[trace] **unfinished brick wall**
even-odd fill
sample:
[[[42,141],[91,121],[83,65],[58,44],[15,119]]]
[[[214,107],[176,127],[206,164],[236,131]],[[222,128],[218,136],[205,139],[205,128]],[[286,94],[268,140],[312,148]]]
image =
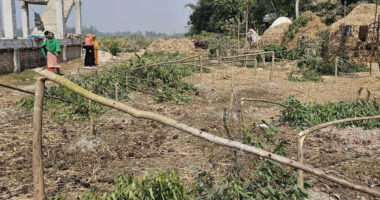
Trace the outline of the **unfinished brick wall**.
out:
[[[41,49],[20,49],[19,53],[20,61],[20,66],[21,70],[31,69],[34,68],[44,66],[46,63],[45,59],[41,51]]]
[[[19,53],[20,69],[23,70],[30,69],[38,67],[42,67],[46,65],[46,61],[42,53],[40,48],[30,48],[26,49],[19,49]],[[14,58],[14,49],[7,49],[5,50],[0,50],[0,74],[4,74],[13,73],[15,67],[13,62]],[[81,54],[81,46],[77,45],[67,46],[66,51],[66,57],[68,61],[73,59],[80,58]],[[63,53],[60,53],[60,60],[62,63],[63,57]],[[61,45],[62,50],[63,52],[63,47]]]
[[[14,67],[13,64],[13,50],[0,50],[0,74],[4,74],[8,73],[13,72]]]
[[[81,50],[81,46],[67,46],[67,53],[66,51],[67,60],[72,60],[78,58],[80,58],[82,49]]]

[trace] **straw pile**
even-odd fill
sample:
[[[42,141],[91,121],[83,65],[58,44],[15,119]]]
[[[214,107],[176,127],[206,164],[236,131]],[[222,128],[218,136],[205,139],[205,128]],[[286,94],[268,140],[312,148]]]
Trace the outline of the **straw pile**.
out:
[[[287,45],[292,48],[301,47],[308,47],[310,48],[315,47],[316,41],[318,37],[318,33],[323,30],[326,30],[327,28],[326,24],[323,23],[319,17],[310,11],[306,11],[302,15],[309,18],[309,20],[305,27],[300,28],[298,32],[296,34],[295,38],[286,42]]]
[[[360,26],[368,26],[374,23],[375,19],[375,15],[376,5],[363,3],[354,8],[346,17],[338,21],[331,25],[330,30],[329,47],[329,57],[333,57],[338,53],[344,53],[352,59],[356,61],[363,62],[363,59],[367,59],[371,53],[371,48],[372,44],[376,42],[376,30],[369,28],[366,42],[362,42],[359,38],[359,30]],[[352,36],[344,36],[342,33],[342,24],[352,25]],[[378,15],[380,14],[380,6],[377,11]]]
[[[161,39],[161,38],[152,42],[152,44],[147,48],[147,52],[151,52],[149,53],[156,52],[167,52],[172,53],[176,52],[185,53],[190,52],[195,50],[195,46],[194,45],[191,41],[185,38],[173,39],[167,39],[169,40]]]
[[[262,47],[273,44],[274,45],[281,45],[283,35],[288,31],[290,23],[284,23],[268,29],[267,29],[261,37],[259,41],[257,43],[258,46]]]

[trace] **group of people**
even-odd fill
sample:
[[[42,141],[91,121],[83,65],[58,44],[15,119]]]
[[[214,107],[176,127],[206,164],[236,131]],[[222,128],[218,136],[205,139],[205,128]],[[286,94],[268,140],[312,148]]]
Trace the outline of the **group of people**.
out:
[[[96,36],[88,33],[83,44],[84,49],[86,50],[85,59],[85,66],[89,66],[90,67],[98,65],[98,50],[99,46],[97,40],[96,41]]]
[[[59,60],[59,55],[61,52],[61,50],[59,42],[54,36],[54,32],[45,31],[44,34],[45,34],[45,38],[42,43],[41,48],[43,54],[46,60],[46,66],[49,71],[53,72],[53,69],[56,69],[57,74],[62,75],[60,70],[61,66]],[[88,67],[96,66],[98,63],[98,50],[99,46],[97,41],[96,40],[96,36],[91,34],[88,34],[85,39],[83,46],[86,50],[85,61],[85,66],[90,66]]]

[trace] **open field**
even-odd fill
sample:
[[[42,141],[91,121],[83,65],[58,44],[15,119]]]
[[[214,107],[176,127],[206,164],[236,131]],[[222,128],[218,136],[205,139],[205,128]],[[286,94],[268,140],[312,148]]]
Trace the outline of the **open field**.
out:
[[[233,150],[212,144],[156,122],[133,118],[127,114],[109,109],[106,114],[95,120],[97,137],[90,136],[89,122],[67,121],[55,122],[48,111],[44,111],[43,142],[45,180],[48,195],[53,196],[58,193],[71,199],[90,190],[105,192],[112,188],[115,179],[118,175],[132,172],[139,176],[162,169],[176,169],[186,183],[191,183],[200,172],[208,171],[217,176],[229,170],[234,152]],[[373,97],[380,98],[379,72],[377,66],[373,78],[366,72],[340,76],[335,84],[333,76],[323,76],[324,81],[320,83],[308,82],[289,82],[286,77],[292,68],[292,64],[282,66],[277,62],[273,82],[268,82],[269,72],[266,68],[256,74],[252,68],[240,68],[223,64],[213,66],[215,78],[214,91],[210,89],[212,73],[204,74],[205,84],[200,84],[200,73],[188,77],[188,81],[199,85],[199,92],[192,103],[180,106],[171,102],[157,103],[150,94],[133,92],[126,104],[139,109],[156,112],[197,128],[225,138],[237,137],[236,118],[230,101],[231,93],[231,72],[234,71],[235,85],[238,97],[265,99],[279,102],[293,95],[302,102],[314,102],[325,103],[330,101],[335,102],[356,98],[358,90],[362,87],[371,91]],[[305,150],[305,162],[319,168],[327,169],[331,173],[351,181],[379,190],[380,172],[380,134],[380,129],[365,131],[360,128],[349,127],[342,130],[330,127],[314,133],[307,138]],[[32,114],[13,106],[25,95],[18,92],[0,88],[0,167],[0,199],[32,199],[32,161],[31,154]],[[296,136],[297,130],[286,123],[278,122],[282,107],[260,103],[246,103],[243,110],[247,125],[264,120],[271,122],[279,129],[280,137],[286,141],[289,158],[296,159]],[[332,198],[334,194],[343,199],[372,199],[374,198],[307,174],[306,179],[311,182],[313,191],[326,193]],[[0,83],[12,83],[24,89],[33,89],[30,72],[24,72],[29,79],[25,81],[11,75],[0,77]],[[259,157],[241,153],[245,163],[255,162]],[[223,109],[227,109],[228,116],[226,125],[231,135],[226,134],[226,128],[223,122]],[[71,61],[67,66],[74,65],[80,61]],[[112,62],[116,64],[122,60]]]

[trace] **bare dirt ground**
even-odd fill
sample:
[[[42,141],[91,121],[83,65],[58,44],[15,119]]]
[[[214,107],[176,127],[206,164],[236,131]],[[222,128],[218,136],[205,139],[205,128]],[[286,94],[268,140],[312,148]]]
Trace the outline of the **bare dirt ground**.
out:
[[[63,194],[71,199],[90,190],[106,191],[112,188],[115,178],[120,174],[132,172],[139,176],[162,169],[177,169],[184,181],[190,182],[202,171],[209,171],[215,175],[220,174],[228,169],[231,164],[231,158],[234,154],[233,150],[209,143],[158,123],[140,119],[135,119],[126,114],[110,109],[106,114],[95,120],[97,136],[89,136],[89,122],[57,122],[53,120],[48,111],[44,111],[43,142],[45,180],[48,195],[52,196],[57,193]],[[335,84],[333,77],[326,76],[323,83],[304,82],[300,83],[287,81],[287,74],[292,67],[277,63],[273,82],[268,82],[270,72],[265,69],[255,74],[254,70],[221,65],[215,67],[215,79],[212,85],[212,74],[204,74],[205,84],[201,84],[199,96],[194,96],[194,103],[181,106],[171,103],[158,103],[152,100],[152,95],[136,92],[131,94],[130,100],[125,103],[139,109],[156,112],[175,119],[192,126],[222,137],[227,137],[223,122],[223,111],[225,107],[231,114],[231,71],[234,70],[235,86],[239,97],[266,99],[279,102],[293,95],[303,102],[320,102],[337,101],[356,98],[360,87],[370,90],[373,97],[380,97],[380,75],[378,69],[373,77],[369,77],[367,72],[340,76]],[[333,174],[351,181],[380,190],[380,129],[366,131],[351,127],[341,130],[330,127],[310,135],[306,141],[305,162],[314,166],[326,169]],[[31,114],[13,105],[26,95],[0,87],[0,199],[32,199],[31,143],[32,129],[32,119]],[[281,135],[288,143],[289,158],[296,159],[296,130],[285,123],[278,122],[281,107],[260,103],[246,103],[244,107],[244,115],[248,123],[258,122],[263,119],[272,122],[279,128]],[[306,179],[312,183],[312,192],[335,199],[375,199],[365,194],[360,193],[307,174]],[[32,80],[20,80],[17,75],[0,76],[0,82],[13,84],[23,88],[32,89]],[[236,130],[234,116],[230,115],[227,125],[233,135]],[[200,83],[200,74],[196,74],[188,79],[195,84]],[[76,65],[81,67],[81,60],[69,62],[68,66]],[[245,154],[244,158],[253,162],[257,157]],[[114,64],[123,61],[119,58]]]

